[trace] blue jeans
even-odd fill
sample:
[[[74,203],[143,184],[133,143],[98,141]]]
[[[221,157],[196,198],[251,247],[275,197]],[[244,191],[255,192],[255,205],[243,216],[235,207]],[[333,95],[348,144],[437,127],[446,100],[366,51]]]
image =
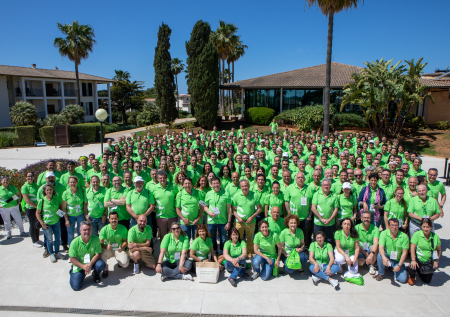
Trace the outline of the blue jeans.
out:
[[[102,217],[98,218],[89,217],[90,221],[91,221],[92,229],[92,234],[98,237],[101,230],[107,223],[107,221],[106,220],[104,224],[102,221]]]
[[[394,273],[396,280],[400,283],[406,283],[407,279],[407,273],[406,269],[405,264],[402,264],[399,271]],[[383,262],[383,260],[380,254],[378,252],[377,258],[378,272],[381,276],[385,274],[385,266]],[[386,257],[391,261],[391,268],[393,269],[400,264],[398,263],[400,262],[393,260],[389,259],[389,256],[387,252],[385,252]]]
[[[59,221],[56,224],[52,225],[48,225],[48,229],[43,229],[47,248],[50,254],[58,254],[60,245],[61,231]],[[54,241],[53,239],[53,234],[55,237]]]
[[[309,268],[310,272],[315,276],[327,281],[330,278],[325,272],[328,266],[328,264],[324,264],[323,266],[323,270],[321,269],[316,273],[314,273],[314,269],[315,265],[311,264]],[[335,264],[333,264],[330,268],[330,270],[334,276],[339,270],[339,266]]]
[[[274,259],[270,259],[272,260],[272,265],[268,264],[267,260],[256,254],[253,259],[252,264],[253,268],[255,272],[260,273],[260,276],[262,280],[268,280],[272,274],[275,261]],[[262,270],[261,269],[261,265],[263,265]]]
[[[74,238],[75,230],[75,222],[77,226],[77,234],[79,237],[80,233],[80,230],[81,222],[86,220],[85,216],[86,215],[82,214],[78,216],[68,216],[70,224],[70,227],[66,228],[68,229],[68,240],[69,246]]]
[[[151,227],[152,227],[152,222],[151,213],[148,217],[147,215],[147,225]],[[137,224],[136,220],[132,217],[130,219],[130,228],[136,225],[137,225]]]
[[[197,225],[188,225],[188,226],[181,224],[181,227],[184,232],[186,232],[187,235],[189,240],[190,240],[192,236],[192,238],[195,239],[196,232],[197,228]]]
[[[244,267],[236,267],[231,263],[233,262],[226,261],[225,263],[225,267],[227,271],[231,273],[231,274],[229,278],[237,279],[237,277],[241,277],[245,274],[246,268],[247,265],[245,260],[240,260],[237,262],[241,265],[244,265]]]
[[[225,229],[225,224],[208,224],[208,230],[211,235],[211,238],[213,243],[213,247],[216,252],[217,250],[217,254],[222,254],[223,252],[224,243],[226,242],[227,231]],[[217,229],[219,231],[220,249],[220,253],[217,247]]]
[[[84,280],[86,276],[85,271],[81,270],[75,273],[73,273],[73,267],[69,270],[70,276],[70,285],[73,290],[76,291],[80,290],[82,286]],[[93,275],[97,275],[101,273],[106,268],[106,264],[103,260],[99,259],[99,260],[95,262],[93,269]]]
[[[303,270],[308,260],[308,257],[305,252],[300,252],[298,253],[300,257],[300,261],[302,265],[302,268]],[[284,264],[284,268],[287,273],[290,274],[294,273],[296,270],[291,269],[287,268],[286,263],[287,257],[282,254],[281,256],[281,260],[282,260]]]

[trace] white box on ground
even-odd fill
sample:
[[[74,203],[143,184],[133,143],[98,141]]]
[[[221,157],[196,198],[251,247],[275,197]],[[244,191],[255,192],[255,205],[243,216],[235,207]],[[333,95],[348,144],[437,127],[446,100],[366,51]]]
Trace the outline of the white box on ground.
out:
[[[196,265],[196,272],[197,278],[199,283],[217,283],[219,277],[220,267],[219,263],[215,262],[197,262]]]

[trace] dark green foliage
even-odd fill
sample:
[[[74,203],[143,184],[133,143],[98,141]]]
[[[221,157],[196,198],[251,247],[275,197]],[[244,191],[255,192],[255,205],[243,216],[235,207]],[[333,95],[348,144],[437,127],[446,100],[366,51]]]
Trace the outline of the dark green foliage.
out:
[[[117,82],[114,82],[111,90],[112,110],[120,113],[123,121],[126,125],[128,117],[127,112],[129,109],[136,110],[140,109],[142,106],[144,97],[143,88],[141,82],[133,81],[132,83],[129,79],[130,75],[128,72],[120,70],[115,70],[116,74],[114,78]]]
[[[86,123],[82,124],[76,124],[70,126],[71,136],[71,143],[78,143],[78,135],[81,134],[83,135],[83,140],[85,143],[100,142],[100,123]],[[54,145],[54,131],[53,126],[45,126],[40,129],[40,134],[43,139],[43,141],[47,143],[47,145]],[[103,134],[103,138],[105,134],[105,127],[104,125]]]
[[[12,146],[13,144],[13,140],[18,137],[17,136],[15,133],[7,131],[0,131],[0,148],[5,147]]]
[[[419,116],[411,119],[410,123],[410,127],[415,131],[422,130],[426,128],[427,128],[427,126],[425,118],[421,116]]]
[[[36,130],[37,130],[35,126],[17,126],[19,127],[14,127],[0,128],[0,133],[8,133],[6,134],[2,134],[2,138],[0,138],[0,144],[3,143],[1,139],[8,140],[8,145],[2,145],[5,146],[33,146],[36,139]]]
[[[359,115],[351,113],[340,113],[334,115],[331,121],[333,127],[366,127],[368,126],[364,116]]]
[[[440,130],[448,130],[450,127],[450,125],[449,121],[437,121],[436,124],[436,128]]]
[[[324,109],[324,105],[317,105],[311,106],[299,107],[288,111],[284,111],[275,118],[277,120],[283,120],[285,124],[290,124],[297,125],[300,130],[305,131],[309,131],[313,129],[317,129],[321,127],[323,123]],[[330,115],[333,115],[333,108],[330,108]]]
[[[156,104],[160,109],[160,121],[163,123],[167,123],[175,120],[177,116],[175,92],[177,92],[171,67],[171,56],[169,51],[170,47],[170,41],[171,29],[165,24],[163,23],[159,28],[157,45],[155,49],[154,63],[155,75],[155,83],[154,87],[157,93],[156,98]]]
[[[246,122],[249,123],[259,125],[269,125],[272,120],[276,112],[272,109],[264,107],[255,107],[249,109],[244,112],[244,117]]]
[[[137,125],[141,127],[145,126],[152,125],[159,122],[159,116],[160,110],[156,103],[146,103],[143,108],[142,112],[136,117],[137,121]]]
[[[32,104],[27,102],[19,101],[11,108],[10,113],[11,120],[13,125],[18,126],[25,126],[29,125],[36,124],[37,120],[36,107]]]
[[[186,51],[188,56],[187,61],[188,83],[188,91],[191,96],[191,105],[192,111],[200,126],[210,129],[215,124],[216,120],[219,101],[219,80],[218,57],[217,48],[210,39],[211,29],[209,23],[199,20],[195,25],[191,34],[190,41],[186,42]]]
[[[55,144],[54,137],[54,131],[53,126],[45,126],[40,129],[40,133],[43,141],[47,143],[47,145],[53,145]]]

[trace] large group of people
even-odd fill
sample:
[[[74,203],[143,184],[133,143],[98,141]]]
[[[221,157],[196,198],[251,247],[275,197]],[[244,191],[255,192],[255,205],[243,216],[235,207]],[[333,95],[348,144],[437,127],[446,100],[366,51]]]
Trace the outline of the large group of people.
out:
[[[0,190],[0,211],[7,233],[7,239],[11,239],[11,215],[15,220],[22,236],[28,236],[21,220],[19,205],[29,218],[31,240],[34,247],[44,247],[44,258],[49,257],[52,263],[66,259],[71,263],[70,284],[74,290],[80,290],[86,276],[91,273],[96,283],[108,277],[108,259],[115,258],[120,269],[133,264],[133,274],[139,274],[141,262],[161,275],[161,281],[172,279],[192,280],[198,262],[217,262],[222,270],[230,272],[228,280],[235,287],[240,278],[266,280],[279,274],[293,274],[308,267],[315,285],[322,281],[337,289],[339,284],[334,274],[358,278],[360,267],[367,265],[370,273],[378,282],[384,278],[388,268],[393,271],[398,282],[413,285],[418,275],[424,283],[430,283],[441,258],[441,244],[433,223],[444,215],[443,209],[446,199],[445,186],[437,179],[438,169],[421,170],[421,157],[402,146],[397,140],[374,134],[350,133],[345,137],[337,132],[321,138],[315,131],[295,134],[288,130],[280,134],[276,124],[271,124],[271,134],[232,128],[231,133],[217,131],[216,126],[208,135],[205,130],[176,132],[167,130],[165,134],[123,137],[115,144],[110,141],[100,157],[93,155],[79,157],[79,164],[48,161],[46,171],[39,175],[28,173],[21,189],[12,186],[8,177],[2,176]],[[40,227],[44,233],[44,242],[39,240]],[[158,242],[160,251],[158,256],[153,250]]]

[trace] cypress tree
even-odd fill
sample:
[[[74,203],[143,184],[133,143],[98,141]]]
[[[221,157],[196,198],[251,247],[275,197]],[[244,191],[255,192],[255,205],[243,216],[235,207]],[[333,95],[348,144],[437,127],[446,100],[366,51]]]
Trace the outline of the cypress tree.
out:
[[[186,42],[186,51],[188,56],[187,61],[188,83],[188,91],[191,96],[191,106],[194,110],[194,115],[200,126],[210,129],[216,123],[219,99],[219,80],[218,57],[217,48],[210,39],[211,29],[209,23],[200,20],[195,24],[191,34],[190,41]]]
[[[160,119],[162,123],[167,123],[174,120],[177,116],[175,92],[176,88],[174,80],[174,76],[171,69],[171,56],[169,51],[170,47],[170,41],[171,29],[165,24],[163,23],[159,28],[157,45],[155,49],[154,63],[155,75],[155,83],[154,87],[156,90],[156,103],[160,109]]]

